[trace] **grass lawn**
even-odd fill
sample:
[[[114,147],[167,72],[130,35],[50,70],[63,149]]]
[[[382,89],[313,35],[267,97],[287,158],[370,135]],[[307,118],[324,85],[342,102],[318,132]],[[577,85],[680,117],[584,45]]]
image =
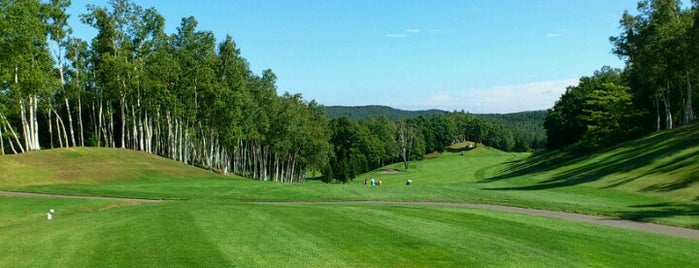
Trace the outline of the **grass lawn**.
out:
[[[695,228],[699,228],[699,185],[690,185],[673,191],[661,190],[640,190],[632,183],[612,187],[619,179],[640,177],[647,189],[648,181],[654,178],[656,185],[665,185],[693,178],[699,158],[694,157],[694,163],[675,170],[672,177],[658,178],[659,174],[646,172],[660,167],[668,161],[657,157],[658,161],[625,172],[621,169],[608,175],[590,174],[590,170],[602,168],[601,159],[615,159],[618,152],[640,147],[632,144],[550,169],[530,167],[525,173],[517,171],[526,167],[529,154],[506,153],[482,146],[463,153],[445,153],[438,157],[413,162],[409,170],[403,171],[400,163],[383,168],[398,171],[387,175],[379,170],[362,175],[347,184],[326,184],[315,181],[304,184],[284,184],[256,181],[234,177],[226,177],[146,154],[115,149],[77,149],[40,151],[41,160],[49,163],[58,162],[74,167],[86,162],[86,158],[66,157],[62,154],[97,155],[89,158],[111,161],[110,169],[117,171],[95,179],[81,173],[71,182],[68,175],[55,183],[46,183],[44,178],[55,176],[49,173],[38,175],[26,175],[22,183],[15,183],[12,175],[0,174],[0,189],[20,191],[159,199],[223,199],[233,201],[326,201],[359,200],[474,202],[564,211],[641,220]],[[672,159],[691,155],[697,150],[687,144],[686,138],[675,138],[675,148],[664,157]],[[385,183],[380,187],[364,187],[360,182],[371,178],[381,178]],[[554,180],[576,175],[580,181],[564,185],[551,185]],[[104,168],[100,167],[82,167],[87,174]],[[413,179],[413,185],[405,186],[405,179]],[[39,163],[29,154],[11,157],[26,157]],[[51,164],[43,165],[43,169],[58,168]],[[641,144],[657,142],[653,137]],[[128,159],[120,163],[119,158]],[[23,163],[27,161],[11,159]]]
[[[699,241],[649,234],[547,218],[473,209],[459,208],[388,205],[278,205],[241,203],[218,200],[197,200],[137,205],[108,201],[5,197],[0,204],[0,211],[14,211],[18,220],[0,225],[0,267],[98,267],[107,266],[130,267],[234,267],[382,267],[547,266],[585,267],[594,266],[633,267],[697,267],[699,261],[696,257]],[[40,215],[23,216],[22,210],[41,211],[46,207],[57,207],[56,217],[50,222]]]

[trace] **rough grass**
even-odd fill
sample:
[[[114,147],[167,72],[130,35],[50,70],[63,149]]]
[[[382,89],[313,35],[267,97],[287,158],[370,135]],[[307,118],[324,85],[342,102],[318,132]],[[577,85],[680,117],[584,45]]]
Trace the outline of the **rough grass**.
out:
[[[54,149],[15,155],[0,156],[0,188],[36,185],[71,184],[94,184],[114,182],[120,182],[137,179],[162,178],[174,179],[179,178],[189,178],[216,177],[216,174],[200,169],[192,168],[180,162],[166,160],[165,158],[146,153],[120,149],[100,148],[70,148],[66,149]]]

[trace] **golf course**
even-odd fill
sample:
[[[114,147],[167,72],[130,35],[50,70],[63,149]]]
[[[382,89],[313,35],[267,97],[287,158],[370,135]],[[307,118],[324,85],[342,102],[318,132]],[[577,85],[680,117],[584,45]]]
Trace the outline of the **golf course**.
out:
[[[122,149],[92,148],[55,149],[0,157],[0,267],[402,267],[556,267],[697,267],[698,263],[699,240],[694,229],[699,229],[699,185],[695,184],[699,170],[699,128],[695,125],[663,132],[628,142],[594,154],[574,157],[569,151],[555,151],[542,154],[507,153],[481,145],[471,150],[444,152],[412,163],[407,171],[398,163],[364,174],[345,184],[309,180],[305,183],[283,184],[223,175],[149,154]],[[680,230],[679,235],[652,231],[654,224],[638,229],[627,227],[638,221],[657,223]],[[575,216],[596,218],[600,221],[634,220],[615,227],[583,220]],[[382,186],[369,186],[361,183],[372,178],[383,180]],[[56,210],[52,220],[47,220],[48,209]]]

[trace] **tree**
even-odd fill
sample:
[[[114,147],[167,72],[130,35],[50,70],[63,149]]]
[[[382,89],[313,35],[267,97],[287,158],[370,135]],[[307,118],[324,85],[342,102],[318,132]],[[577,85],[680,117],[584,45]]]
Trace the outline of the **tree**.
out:
[[[584,113],[583,118],[587,125],[587,129],[583,137],[583,141],[593,148],[605,147],[635,137],[634,134],[638,132],[638,127],[635,127],[633,121],[635,115],[632,103],[632,96],[628,87],[619,85],[612,83],[606,83],[594,90],[586,97],[583,110]]]
[[[48,97],[52,82],[50,78],[53,64],[48,47],[48,34],[49,4],[44,4],[37,0],[29,0],[25,1],[0,1],[0,19],[2,25],[0,41],[0,52],[2,81],[7,81],[5,88],[6,94],[12,101],[18,105],[24,143],[23,148],[30,151],[40,150],[38,117],[39,101],[44,98]],[[9,121],[5,118],[5,124],[10,125]]]
[[[569,86],[566,91],[548,112],[544,125],[546,129],[549,148],[554,149],[580,141],[588,129],[588,123],[584,116],[585,105],[587,100],[594,90],[599,90],[605,83],[621,84],[621,70],[604,67],[597,71],[590,77],[581,77],[577,86]]]
[[[399,152],[404,164],[404,168],[407,170],[409,168],[409,164],[411,157],[411,153],[415,140],[416,135],[414,127],[406,120],[402,120],[397,123],[396,130],[397,134],[396,140],[398,144]]]
[[[694,120],[694,115],[692,101],[694,88],[692,84],[696,81],[696,76],[691,76],[696,68],[695,58],[696,44],[691,34],[694,22],[692,14],[696,9],[696,2],[691,10],[682,10],[678,0],[643,0],[638,3],[638,15],[632,16],[628,12],[624,13],[620,22],[623,32],[618,36],[610,37],[610,41],[614,44],[614,51],[618,56],[626,61],[629,81],[637,103],[642,105],[650,114],[655,113],[655,129],[659,130],[663,127],[669,129],[678,121],[682,124],[688,124]],[[682,114],[682,120],[675,119],[674,114]]]

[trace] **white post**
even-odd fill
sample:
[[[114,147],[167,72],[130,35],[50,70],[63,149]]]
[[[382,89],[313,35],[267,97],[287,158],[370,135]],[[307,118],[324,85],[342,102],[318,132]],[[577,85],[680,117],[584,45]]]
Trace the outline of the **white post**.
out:
[[[53,210],[55,209],[50,209],[47,214],[47,218],[48,220],[52,220],[53,215],[55,211]]]

